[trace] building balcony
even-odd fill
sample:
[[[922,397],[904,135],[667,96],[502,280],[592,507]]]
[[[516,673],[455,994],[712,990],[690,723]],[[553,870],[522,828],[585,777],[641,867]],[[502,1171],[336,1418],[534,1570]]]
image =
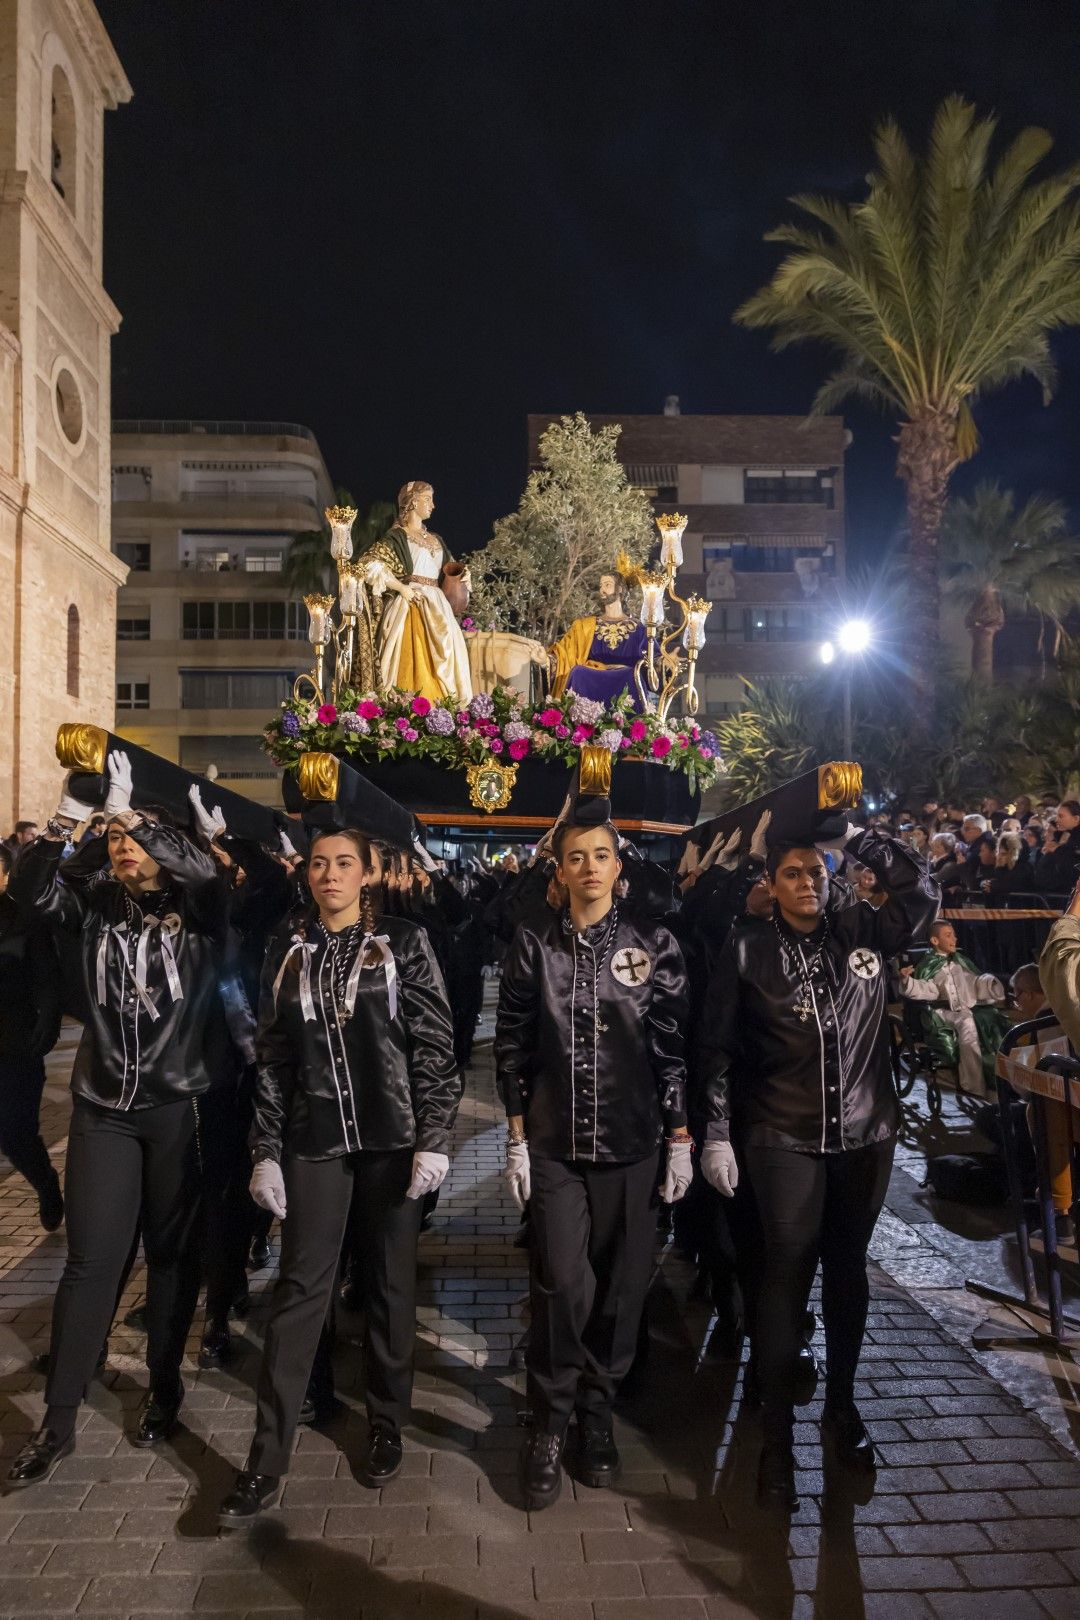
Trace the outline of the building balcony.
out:
[[[680,511],[688,517],[688,529],[691,533],[752,539],[759,538],[764,545],[770,535],[786,538],[805,535],[810,543],[829,541],[842,544],[844,531],[843,511],[827,509],[820,504],[779,503],[771,504],[754,502],[720,505],[657,503],[657,511]]]
[[[298,496],[266,496],[224,493],[206,496],[194,493],[181,495],[174,500],[130,500],[113,504],[113,530],[121,537],[126,533],[144,535],[149,525],[180,528],[209,527],[215,531],[235,529],[237,533],[263,528],[288,529],[303,532],[322,527],[317,499]]]
[[[191,419],[114,419],[112,423],[113,438],[123,435],[145,435],[176,436],[187,435],[289,437],[317,443],[313,429],[297,423],[270,421]]]

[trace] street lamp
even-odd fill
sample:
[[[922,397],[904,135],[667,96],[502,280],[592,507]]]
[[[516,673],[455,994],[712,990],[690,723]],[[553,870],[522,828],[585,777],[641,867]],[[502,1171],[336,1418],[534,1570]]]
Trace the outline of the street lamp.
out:
[[[825,666],[833,664],[838,650],[844,655],[843,666],[843,720],[844,754],[845,759],[851,760],[853,750],[851,700],[851,676],[853,659],[868,650],[872,640],[872,628],[866,620],[852,619],[844,622],[837,629],[835,642],[827,641],[821,644],[818,655]]]

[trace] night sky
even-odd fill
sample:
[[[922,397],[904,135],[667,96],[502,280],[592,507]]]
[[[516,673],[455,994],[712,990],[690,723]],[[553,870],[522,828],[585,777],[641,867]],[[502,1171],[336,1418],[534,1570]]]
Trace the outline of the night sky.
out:
[[[420,476],[436,484],[438,528],[459,554],[485,542],[493,518],[515,506],[524,478],[528,411],[651,412],[676,392],[686,412],[802,412],[825,367],[811,349],[772,357],[761,334],[736,330],[730,312],[767,277],[780,252],[761,233],[790,214],[785,197],[806,188],[858,193],[871,161],[871,128],[889,110],[921,141],[936,102],[955,89],[999,114],[1005,135],[1037,122],[1055,134],[1054,168],[1080,159],[1080,9],[1070,0],[695,0],[264,0],[97,0],[136,94],[133,103],[107,116],[106,286],[124,315],[114,352],[115,415],[285,418],[315,429],[333,477],[364,503]],[[1056,341],[1063,376],[1057,400],[1044,411],[1035,384],[1017,385],[978,412],[984,448],[957,483],[996,475],[1026,494],[1039,487],[1066,498],[1080,522],[1080,333]],[[853,552],[869,560],[889,542],[901,510],[887,422],[852,408],[848,526]]]

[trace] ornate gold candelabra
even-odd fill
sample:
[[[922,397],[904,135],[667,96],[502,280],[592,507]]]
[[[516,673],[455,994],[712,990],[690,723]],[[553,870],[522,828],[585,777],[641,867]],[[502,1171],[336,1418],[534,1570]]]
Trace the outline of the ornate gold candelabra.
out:
[[[619,560],[619,572],[642,589],[641,621],[647,633],[647,647],[634,669],[635,684],[642,706],[654,706],[661,720],[666,720],[676,697],[685,692],[685,712],[692,716],[699,711],[699,695],[696,686],[696,662],[706,640],[705,626],[710,604],[695,593],[684,600],[676,590],[677,573],[683,562],[682,537],[688,521],[685,516],[664,513],[655,519],[661,538],[660,569],[646,570],[629,563],[624,553]],[[679,610],[679,621],[670,627],[666,618],[668,601]]]
[[[362,668],[361,644],[371,645],[370,632],[365,641],[360,629],[362,623],[371,632],[371,610],[363,568],[352,560],[352,526],[358,513],[352,507],[332,506],[324,510],[331,532],[331,556],[338,569],[338,597],[316,593],[303,597],[309,616],[309,634],[315,657],[314,669],[298,676],[294,684],[294,699],[313,698],[321,705],[328,701],[336,703],[342,689],[359,681],[365,686],[371,683],[372,671]],[[331,643],[334,649],[333,666],[329,692],[326,686],[326,655]],[[338,623],[332,617],[335,606],[338,610]]]

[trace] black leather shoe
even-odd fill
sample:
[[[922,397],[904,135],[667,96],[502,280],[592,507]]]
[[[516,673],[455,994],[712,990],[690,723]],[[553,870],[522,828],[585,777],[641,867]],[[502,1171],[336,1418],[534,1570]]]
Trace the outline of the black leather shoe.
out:
[[[579,1425],[576,1464],[576,1476],[587,1486],[594,1488],[605,1488],[611,1485],[619,1470],[620,1460],[610,1423],[586,1421]]]
[[[219,1320],[206,1322],[198,1356],[199,1368],[210,1369],[220,1368],[232,1361],[234,1353],[231,1336],[227,1324]]]
[[[877,1460],[874,1445],[867,1432],[857,1408],[853,1404],[849,1407],[833,1408],[826,1407],[822,1416],[822,1435],[831,1445],[839,1459],[847,1465],[866,1470],[875,1469]]]
[[[242,1470],[237,1475],[233,1490],[223,1499],[219,1511],[219,1525],[224,1528],[239,1527],[251,1522],[266,1508],[272,1505],[279,1491],[281,1482],[279,1476],[266,1476]]]
[[[798,1498],[795,1486],[793,1450],[790,1443],[779,1441],[767,1441],[763,1447],[759,1462],[757,1485],[757,1500],[762,1507],[794,1511],[798,1506]]]
[[[522,1455],[521,1476],[526,1509],[533,1511],[543,1509],[556,1501],[560,1493],[562,1482],[561,1457],[564,1443],[562,1435],[535,1430]]]
[[[338,1409],[338,1404],[333,1392],[312,1394],[309,1388],[298,1414],[297,1423],[302,1426],[318,1426],[331,1421]]]
[[[41,1429],[31,1436],[15,1458],[6,1476],[6,1484],[13,1489],[22,1488],[49,1478],[62,1459],[71,1453],[74,1447],[74,1432],[60,1443],[51,1429]]]
[[[402,1465],[403,1450],[400,1435],[382,1427],[378,1427],[372,1430],[367,1452],[359,1467],[359,1475],[364,1484],[374,1488],[387,1483],[397,1475]]]
[[[269,1264],[271,1257],[271,1247],[267,1238],[257,1238],[252,1241],[249,1258],[250,1269],[257,1270],[263,1269]]]
[[[145,1334],[147,1330],[145,1302],[129,1310],[123,1318],[123,1325],[131,1330]]]
[[[39,1222],[45,1231],[50,1233],[60,1228],[64,1218],[64,1202],[57,1173],[53,1171],[45,1188],[39,1195]]]
[[[181,1381],[178,1395],[167,1403],[159,1399],[152,1390],[146,1396],[140,1409],[138,1426],[132,1438],[132,1445],[141,1448],[149,1448],[164,1441],[174,1428],[184,1397],[184,1387]]]

